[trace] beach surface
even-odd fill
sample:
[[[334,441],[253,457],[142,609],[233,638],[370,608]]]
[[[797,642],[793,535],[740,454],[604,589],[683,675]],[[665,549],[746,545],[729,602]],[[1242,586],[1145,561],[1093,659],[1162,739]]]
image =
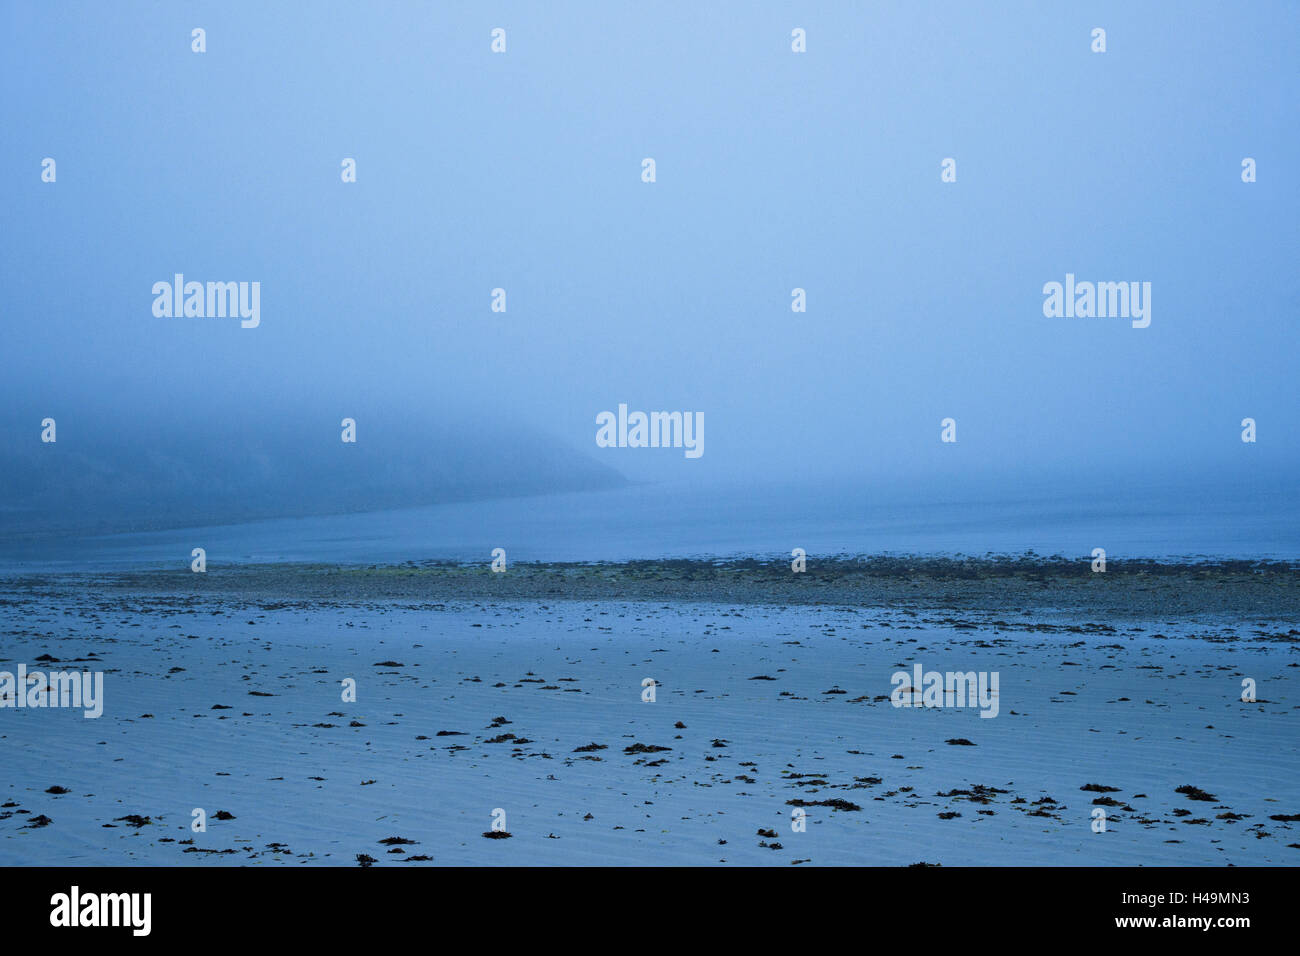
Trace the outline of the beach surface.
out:
[[[309,865],[912,865],[1292,865],[1300,861],[1300,570],[1290,564],[1118,562],[1096,575],[1084,560],[844,558],[792,573],[788,561],[693,561],[515,565],[499,575],[481,564],[211,566],[206,573],[155,571],[0,578],[0,670],[103,671],[103,716],[89,720],[76,708],[0,708],[0,865]],[[997,675],[996,717],[975,706],[895,706],[895,674],[922,670]],[[202,810],[207,830],[193,831],[194,810]]]

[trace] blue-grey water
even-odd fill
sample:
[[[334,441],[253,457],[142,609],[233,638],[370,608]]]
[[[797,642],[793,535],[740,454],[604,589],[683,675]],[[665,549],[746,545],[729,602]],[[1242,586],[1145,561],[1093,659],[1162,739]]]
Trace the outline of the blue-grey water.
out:
[[[792,485],[784,488],[731,487],[703,490],[683,485],[639,485],[616,490],[475,501],[390,511],[268,520],[230,525],[100,535],[14,536],[0,539],[0,571],[89,571],[118,568],[187,567],[193,547],[204,547],[209,564],[281,562],[382,563],[432,559],[487,562],[494,547],[505,548],[508,561],[612,561],[643,558],[787,554],[802,547],[813,560],[819,555],[894,553],[933,554],[1039,553],[1085,557],[1099,546],[1111,557],[1228,557],[1300,559],[1300,504],[1294,488],[1238,492],[1229,487],[1214,492],[1158,488],[1062,493],[1016,489],[965,497],[957,490],[938,496],[896,489],[887,495],[864,488]]]

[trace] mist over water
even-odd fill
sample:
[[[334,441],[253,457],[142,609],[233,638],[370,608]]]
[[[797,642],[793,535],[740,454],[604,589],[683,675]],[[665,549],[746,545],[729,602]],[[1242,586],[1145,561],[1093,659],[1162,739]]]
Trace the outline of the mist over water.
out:
[[[1085,558],[1103,541],[1109,557],[1300,559],[1300,515],[1294,486],[1259,489],[1251,498],[1148,486],[1115,493],[1035,489],[985,497],[941,493],[923,500],[899,487],[877,491],[839,485],[770,487],[724,486],[703,490],[693,485],[666,484],[450,503],[429,507],[96,536],[70,535],[0,539],[0,570],[15,571],[184,567],[193,547],[203,546],[212,567],[233,563],[316,562],[356,564],[435,560],[486,563],[495,547],[505,548],[509,561],[616,561],[659,558],[786,557],[798,546],[814,561],[819,557],[885,553],[986,555],[1034,553]]]
[[[231,554],[315,555],[356,561],[481,554],[485,545],[571,558],[695,553],[1117,547],[1148,553],[1283,553],[1295,524],[1300,404],[1296,400],[1299,194],[1287,169],[1300,141],[1292,115],[1300,84],[1289,57],[1300,14],[1292,4],[1259,4],[1248,17],[1220,17],[1214,4],[1185,4],[1179,17],[1118,4],[1091,12],[1118,39],[1103,56],[1089,52],[1086,22],[1055,6],[944,4],[941,16],[915,17],[909,6],[841,4],[798,13],[812,45],[807,55],[790,54],[791,11],[733,3],[672,7],[649,19],[620,6],[564,11],[509,4],[510,53],[494,57],[476,10],[439,9],[437,36],[483,39],[431,45],[427,4],[323,5],[310,26],[292,11],[252,6],[203,8],[209,51],[195,56],[176,23],[133,4],[5,8],[0,81],[7,118],[0,198],[14,227],[0,230],[5,310],[0,388],[0,548],[10,561],[59,554],[73,562],[163,538],[67,552],[69,534],[135,532],[373,511],[383,515],[251,525],[223,532]],[[619,407],[702,415],[705,452],[596,446],[597,415]],[[1149,328],[1118,318],[1047,318],[1042,288],[1067,279],[1150,283]],[[180,273],[194,282],[259,282],[261,322],[155,315],[152,288]],[[58,182],[41,183],[39,161],[58,159]],[[58,444],[39,442],[44,418],[58,421]],[[339,441],[343,418],[357,422],[357,444]],[[1259,423],[1256,444],[1239,440],[1245,417]],[[1258,181],[1240,181],[1244,156],[1258,162]],[[643,158],[656,159],[657,181],[640,181]],[[356,160],[357,182],[340,181],[343,159]],[[956,443],[939,441],[945,418],[956,421]],[[941,182],[941,161],[952,157],[957,181]],[[791,312],[794,289],[805,290],[807,312]]]

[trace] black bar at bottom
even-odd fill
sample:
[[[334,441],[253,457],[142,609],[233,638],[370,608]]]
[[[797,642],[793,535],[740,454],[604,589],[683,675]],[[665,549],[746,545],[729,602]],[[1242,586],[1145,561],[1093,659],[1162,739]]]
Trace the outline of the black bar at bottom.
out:
[[[227,868],[51,868],[0,870],[0,919],[6,942],[32,937],[53,941],[65,937],[212,943],[391,941],[411,933],[433,931],[432,943],[454,928],[484,941],[515,937],[532,942],[666,940],[696,925],[710,936],[815,941],[831,929],[851,931],[864,945],[985,938],[994,931],[999,939],[1203,939],[1230,945],[1294,928],[1294,871],[1286,868],[903,868],[813,869],[551,868],[547,869]],[[627,936],[589,937],[594,930]]]

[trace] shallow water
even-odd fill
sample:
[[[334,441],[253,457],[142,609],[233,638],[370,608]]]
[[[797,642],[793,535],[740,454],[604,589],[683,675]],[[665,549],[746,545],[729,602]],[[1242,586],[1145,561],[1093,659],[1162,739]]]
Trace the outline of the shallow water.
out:
[[[651,485],[604,491],[466,502],[391,511],[256,521],[242,524],[119,534],[0,538],[0,570],[73,570],[188,565],[193,547],[205,548],[209,562],[273,562],[380,563],[427,559],[488,560],[493,548],[505,548],[510,561],[615,561],[642,558],[789,554],[794,547],[804,548],[809,555],[895,553],[937,554],[1036,553],[1086,556],[1099,546],[1112,558],[1205,556],[1300,559],[1300,495],[1293,489],[1106,488],[1060,493],[1044,488],[964,495],[959,488],[940,494],[893,490],[890,494],[846,486],[739,487],[703,489],[682,485]]]

